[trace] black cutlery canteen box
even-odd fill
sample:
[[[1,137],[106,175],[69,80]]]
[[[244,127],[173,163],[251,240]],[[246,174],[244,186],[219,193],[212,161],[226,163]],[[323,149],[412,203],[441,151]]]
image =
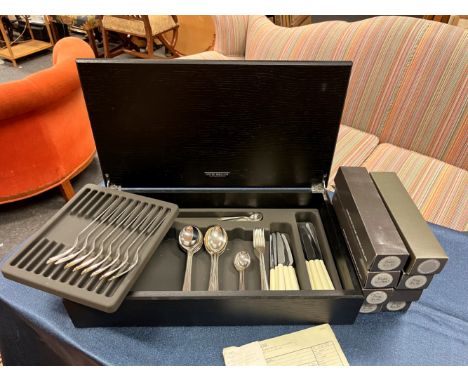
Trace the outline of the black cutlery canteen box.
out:
[[[285,62],[172,60],[168,61],[134,60],[88,60],[78,60],[79,73],[106,187],[152,197],[179,205],[179,215],[118,310],[109,314],[66,300],[65,306],[74,324],[79,327],[100,326],[315,324],[353,324],[363,302],[363,295],[326,189],[351,70],[351,62]],[[283,232],[289,240],[300,290],[282,291],[260,290],[259,262],[253,251],[252,233],[254,228],[264,228],[266,240],[265,266],[269,269],[269,232]],[[187,256],[178,246],[178,233],[184,225],[196,225],[205,233],[207,228],[218,223],[224,228],[229,238],[227,249],[219,259],[219,291],[207,292],[211,258],[203,249],[193,257],[192,292],[181,292]],[[321,251],[336,290],[311,290],[297,222],[312,222],[316,228]],[[249,252],[253,261],[245,273],[246,291],[238,291],[238,273],[233,264],[234,255],[242,249]],[[245,215],[251,212],[262,212],[262,221],[219,221],[219,217]]]

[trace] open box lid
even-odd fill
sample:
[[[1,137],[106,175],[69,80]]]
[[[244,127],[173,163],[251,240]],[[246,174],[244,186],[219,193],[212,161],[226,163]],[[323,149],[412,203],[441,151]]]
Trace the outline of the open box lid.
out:
[[[136,192],[163,192],[167,190],[193,192],[233,190],[295,190],[302,191],[317,187],[322,190],[327,181],[331,166],[351,68],[351,62],[231,61],[173,60],[117,60],[84,59],[76,61],[104,177],[108,185]]]

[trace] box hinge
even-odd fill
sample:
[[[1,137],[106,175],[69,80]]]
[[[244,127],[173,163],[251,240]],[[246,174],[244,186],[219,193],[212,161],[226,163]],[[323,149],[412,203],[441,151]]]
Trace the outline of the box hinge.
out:
[[[322,182],[320,183],[312,184],[311,188],[311,192],[314,193],[319,193],[324,194],[326,189],[325,185],[326,183],[326,178],[324,175]]]
[[[311,192],[314,193],[324,193],[324,189],[325,189],[323,184],[319,183],[315,184],[314,183],[311,187]]]
[[[105,175],[104,173],[105,180],[105,184],[106,188],[114,189],[119,191],[122,190],[122,187],[119,185],[111,183],[110,179],[110,175],[106,173]]]

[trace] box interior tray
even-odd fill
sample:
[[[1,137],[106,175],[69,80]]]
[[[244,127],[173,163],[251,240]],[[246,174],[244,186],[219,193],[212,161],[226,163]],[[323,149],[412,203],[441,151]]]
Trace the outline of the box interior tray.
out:
[[[301,290],[311,290],[297,224],[304,221],[312,222],[316,228],[325,263],[336,289],[342,291],[342,286],[320,218],[319,211],[315,209],[305,210],[283,209],[254,209],[264,215],[262,221],[256,222],[230,221],[218,221],[217,217],[247,215],[249,210],[236,209],[224,210],[220,209],[190,210],[181,209],[178,217],[157,250],[148,263],[145,270],[132,288],[132,292],[145,291],[180,291],[182,287],[187,256],[179,247],[177,243],[178,232],[186,225],[194,225],[199,227],[203,234],[211,225],[218,224],[225,229],[228,235],[228,244],[226,250],[219,258],[219,291],[238,291],[239,274],[234,266],[234,259],[237,252],[246,251],[251,255],[251,264],[245,272],[246,291],[260,291],[260,271],[259,260],[255,256],[253,248],[253,229],[262,227],[265,231],[266,246],[265,251],[265,265],[269,277],[270,262],[269,257],[269,232],[280,232],[285,234],[289,241],[294,259],[294,265]],[[207,291],[211,261],[210,256],[203,247],[193,258],[192,273],[192,291]]]
[[[102,326],[197,325],[307,324],[320,323],[351,324],[355,320],[363,300],[362,293],[342,237],[337,228],[334,213],[329,203],[324,203],[320,208],[254,209],[180,209],[179,215],[119,309],[113,315],[104,314],[68,301],[63,301],[74,324],[79,327]],[[252,237],[254,228],[264,228],[266,241],[265,264],[269,276],[269,232],[281,232],[287,235],[294,258],[294,265],[301,291],[260,291],[260,275],[258,259],[254,255]],[[217,223],[227,231],[229,241],[226,250],[219,259],[219,277],[220,291],[207,292],[210,267],[210,256],[202,249],[193,258],[191,292],[181,292],[187,256],[178,246],[177,238],[181,228],[186,225],[197,225],[204,235],[207,228]],[[298,222],[312,222],[316,229],[324,261],[336,290],[311,290],[298,228]],[[233,264],[235,254],[241,250],[249,251],[252,261],[245,274],[246,291],[238,291],[239,276]],[[253,211],[263,213],[263,220],[259,222],[217,221],[217,217],[245,215]]]

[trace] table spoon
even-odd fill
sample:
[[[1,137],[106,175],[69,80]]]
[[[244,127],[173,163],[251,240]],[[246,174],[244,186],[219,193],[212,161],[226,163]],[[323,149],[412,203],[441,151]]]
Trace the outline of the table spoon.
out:
[[[200,250],[203,244],[203,237],[202,233],[198,227],[194,226],[186,226],[182,228],[179,234],[179,244],[182,249],[187,253],[187,257],[185,274],[183,286],[182,291],[191,291],[191,285],[192,263],[193,255]]]

